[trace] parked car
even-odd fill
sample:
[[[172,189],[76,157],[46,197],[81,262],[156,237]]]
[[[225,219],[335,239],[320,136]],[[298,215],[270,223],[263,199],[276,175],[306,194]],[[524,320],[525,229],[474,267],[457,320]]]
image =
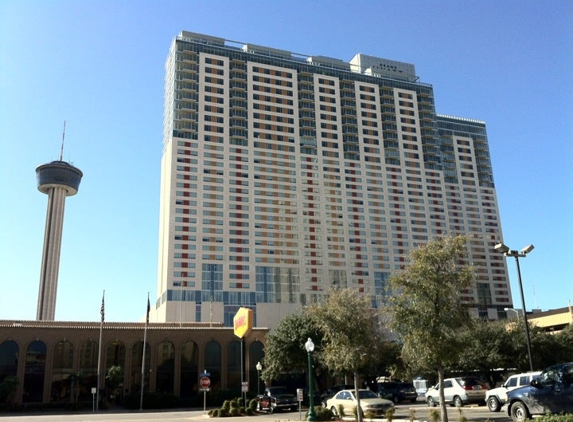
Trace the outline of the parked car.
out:
[[[360,407],[363,415],[369,413],[371,413],[377,416],[383,416],[389,410],[394,408],[394,403],[389,400],[381,398],[375,393],[373,391],[366,389],[360,389],[358,392],[360,400]],[[344,414],[349,416],[353,415],[358,402],[356,401],[355,390],[342,390],[335,394],[335,396],[327,400],[326,407],[331,410],[334,415],[338,415],[340,404],[343,408]]]
[[[392,382],[380,382],[377,384],[378,388],[378,395],[383,398],[390,400],[397,404],[404,401],[416,402],[418,394],[413,384],[406,382],[399,382],[396,381]]]
[[[500,411],[503,405],[507,400],[507,392],[517,388],[529,385],[531,381],[539,376],[541,370],[532,372],[517,374],[511,376],[504,382],[502,386],[486,391],[486,395],[485,400],[489,410],[493,412],[497,412]]]
[[[532,380],[529,386],[518,388],[507,393],[507,412],[514,422],[523,422],[533,416],[549,413],[557,414],[562,412],[569,413],[573,413],[573,362],[568,362],[551,366],[545,369],[536,379]]]
[[[455,378],[448,378],[444,380],[444,397],[446,403],[458,407],[468,403],[483,403],[487,389],[487,385],[481,380],[475,377],[457,377]],[[439,402],[439,383],[427,390],[425,396],[427,404],[431,407],[436,406]]]
[[[326,407],[326,403],[328,399],[332,398],[336,393],[342,390],[352,390],[354,389],[354,385],[350,384],[340,384],[327,389],[321,396],[321,400],[320,401],[323,407]]]
[[[298,402],[296,396],[287,391],[286,387],[278,386],[274,387],[269,387],[265,388],[264,393],[257,397],[257,411],[267,411],[270,413],[274,413],[275,411],[290,410],[295,410],[298,406]]]

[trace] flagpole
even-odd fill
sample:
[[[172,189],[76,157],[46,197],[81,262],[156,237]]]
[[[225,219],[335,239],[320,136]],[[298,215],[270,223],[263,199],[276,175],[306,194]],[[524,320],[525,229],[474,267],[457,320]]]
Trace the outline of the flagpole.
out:
[[[141,382],[140,401],[140,411],[142,410],[143,402],[143,398],[145,378],[145,363],[146,347],[147,327],[149,323],[150,304],[149,297],[149,291],[148,294],[146,318],[144,333],[143,347],[142,356]]]
[[[105,289],[102,296],[102,302],[100,311],[101,315],[101,319],[99,337],[98,353],[97,374],[96,398],[96,411],[100,410],[99,409],[99,403],[100,381],[101,357],[102,345],[102,341],[103,325],[105,317]]]

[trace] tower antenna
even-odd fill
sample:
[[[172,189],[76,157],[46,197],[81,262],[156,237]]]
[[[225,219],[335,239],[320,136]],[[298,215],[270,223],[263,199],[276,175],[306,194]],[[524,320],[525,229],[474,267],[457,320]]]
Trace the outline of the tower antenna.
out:
[[[63,152],[64,146],[65,134],[66,122],[64,119],[63,132],[62,137],[62,141],[60,155],[59,161],[63,161]]]

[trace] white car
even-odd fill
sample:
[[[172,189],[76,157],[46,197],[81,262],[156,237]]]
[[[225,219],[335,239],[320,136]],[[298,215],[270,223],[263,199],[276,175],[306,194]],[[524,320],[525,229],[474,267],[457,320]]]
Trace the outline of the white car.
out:
[[[444,380],[444,392],[445,402],[456,407],[460,407],[467,403],[483,403],[487,389],[487,385],[482,381],[475,377],[457,377],[455,378],[448,378]],[[425,398],[428,406],[433,407],[439,403],[439,383],[426,391]]]
[[[497,412],[500,411],[503,405],[507,400],[507,392],[517,388],[530,385],[531,381],[540,375],[541,371],[535,371],[533,372],[523,373],[510,376],[501,387],[495,388],[487,391],[485,399],[488,409],[493,412]]]
[[[358,392],[360,399],[360,405],[363,415],[370,413],[376,416],[385,416],[387,411],[394,408],[394,403],[389,400],[381,398],[375,393],[373,391],[365,389],[360,389]],[[334,415],[342,416],[353,416],[357,403],[354,390],[342,390],[335,394],[335,396],[327,400],[326,407],[331,410]],[[339,407],[342,406],[344,414],[343,415],[339,415]]]

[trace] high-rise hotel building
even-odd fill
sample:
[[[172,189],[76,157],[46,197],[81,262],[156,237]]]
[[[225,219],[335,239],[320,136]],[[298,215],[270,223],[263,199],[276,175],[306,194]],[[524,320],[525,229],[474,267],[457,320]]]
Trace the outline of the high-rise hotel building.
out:
[[[319,56],[305,56],[287,51],[183,31],[173,40],[166,64],[164,126],[161,193],[158,287],[154,316],[156,321],[221,321],[230,326],[239,306],[253,308],[256,326],[274,327],[286,314],[295,313],[334,286],[355,288],[370,296],[373,306],[383,306],[389,275],[403,267],[409,250],[442,234],[464,233],[470,236],[470,260],[476,270],[476,284],[465,293],[475,315],[492,319],[505,315],[504,308],[513,306],[504,256],[495,252],[492,245],[503,240],[485,124],[481,121],[435,114],[433,85],[420,82],[413,65],[358,53],[350,62]]]

